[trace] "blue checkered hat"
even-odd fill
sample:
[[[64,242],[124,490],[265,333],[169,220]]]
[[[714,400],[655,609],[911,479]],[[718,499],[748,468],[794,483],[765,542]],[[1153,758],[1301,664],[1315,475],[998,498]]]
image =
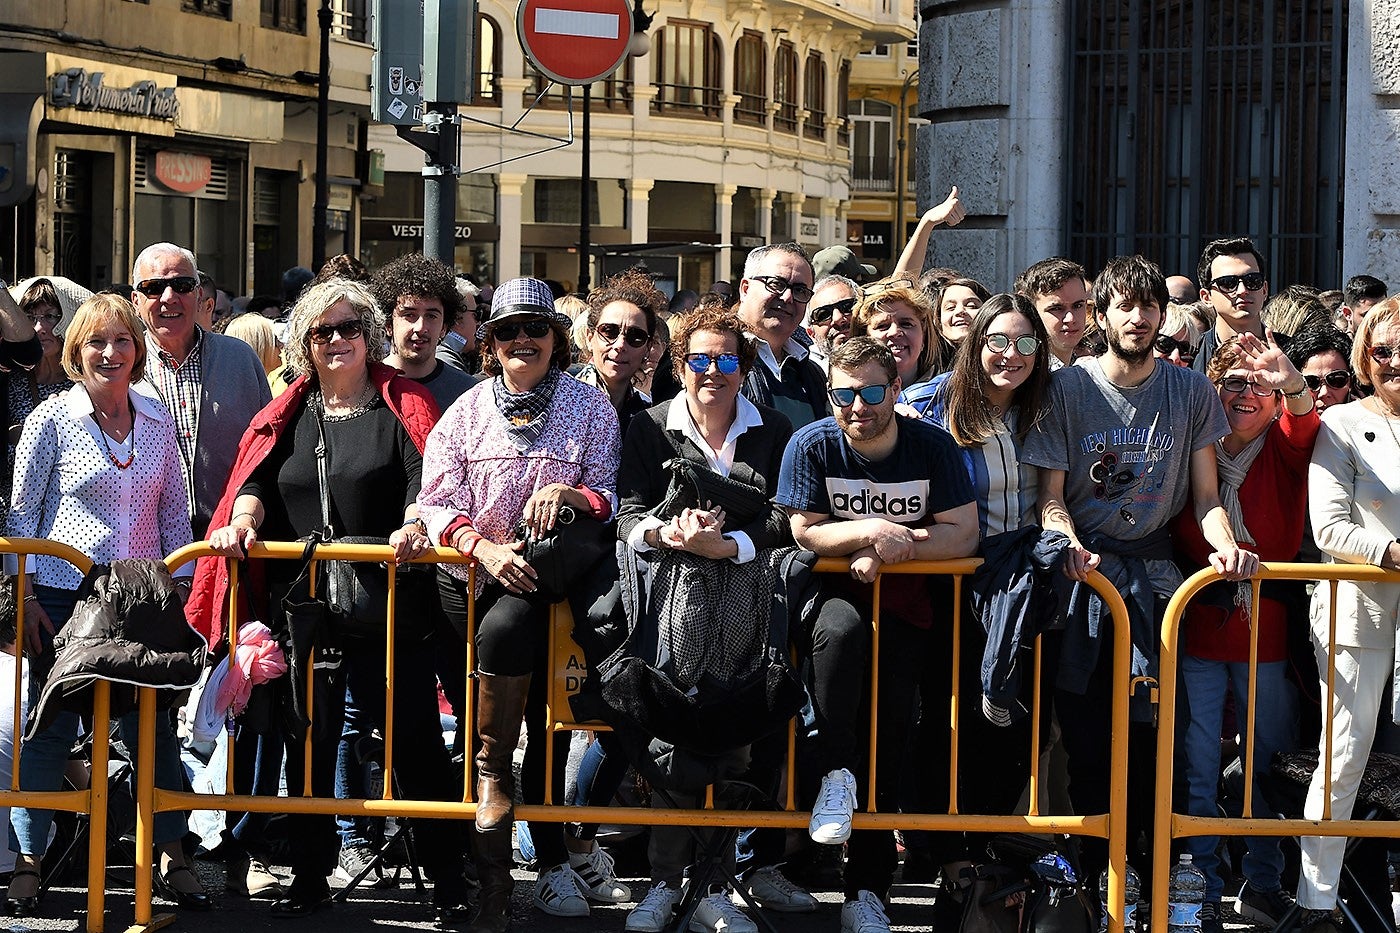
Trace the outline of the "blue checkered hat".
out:
[[[568,316],[555,310],[553,293],[545,282],[531,277],[521,277],[509,280],[495,289],[489,314],[480,323],[476,335],[478,342],[484,342],[493,326],[511,317],[542,317],[561,327],[567,332],[573,324]]]

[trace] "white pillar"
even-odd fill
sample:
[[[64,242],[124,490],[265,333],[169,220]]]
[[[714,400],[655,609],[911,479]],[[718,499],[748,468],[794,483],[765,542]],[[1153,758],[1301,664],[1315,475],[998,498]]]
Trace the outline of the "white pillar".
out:
[[[522,198],[523,190],[529,175],[514,173],[502,173],[498,177],[500,239],[498,247],[496,284],[521,275],[521,256]]]
[[[717,267],[715,275],[716,280],[728,280],[732,266],[732,256],[733,198],[739,188],[735,184],[718,184],[714,186],[716,207],[716,216],[715,227],[721,246],[717,254]]]
[[[777,193],[775,189],[764,188],[759,190],[758,197],[758,235],[765,245],[774,242],[773,238],[774,232],[772,228],[772,205]]]
[[[845,239],[845,231],[843,226],[838,229],[837,218],[837,212],[841,202],[836,198],[820,198],[820,239],[823,248],[844,243]]]
[[[655,182],[650,179],[630,179],[627,184],[628,198],[628,212],[631,244],[643,244],[649,241],[649,192],[653,189]]]
[[[788,222],[788,229],[782,233],[781,240],[786,241],[796,242],[799,234],[802,212],[806,197],[802,191],[796,192],[783,192],[782,197],[785,203]]]

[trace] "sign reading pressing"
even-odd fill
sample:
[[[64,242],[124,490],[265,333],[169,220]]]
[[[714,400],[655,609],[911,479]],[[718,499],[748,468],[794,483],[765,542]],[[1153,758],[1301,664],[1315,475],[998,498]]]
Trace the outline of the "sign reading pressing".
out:
[[[154,177],[168,189],[181,193],[192,193],[202,190],[212,178],[212,160],[207,156],[190,153],[167,150],[162,150],[155,153],[154,166]]]

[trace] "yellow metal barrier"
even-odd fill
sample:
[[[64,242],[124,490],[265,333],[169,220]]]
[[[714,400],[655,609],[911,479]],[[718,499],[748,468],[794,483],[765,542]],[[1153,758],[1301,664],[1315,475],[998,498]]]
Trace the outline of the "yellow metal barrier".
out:
[[[9,788],[0,792],[0,807],[32,807],[87,814],[89,818],[87,907],[87,932],[100,933],[104,928],[104,896],[106,864],[108,746],[106,738],[110,730],[110,685],[103,680],[94,683],[92,779],[87,790],[41,792],[20,790],[19,782],[22,747],[20,740],[24,730],[20,716],[23,679],[16,675],[13,686],[13,729],[12,770]],[[93,564],[88,557],[70,546],[45,539],[13,538],[0,537],[0,553],[17,555],[18,563],[15,597],[17,606],[16,645],[21,654],[25,642],[27,557],[42,555],[65,560],[85,575]]]
[[[1110,609],[1114,622],[1112,775],[1109,813],[1077,815],[1041,815],[1036,811],[1039,786],[1040,652],[1037,644],[1032,719],[1031,812],[1027,815],[971,815],[958,813],[956,783],[959,710],[958,660],[962,577],[973,572],[981,561],[910,562],[882,567],[875,587],[872,650],[871,766],[868,779],[873,790],[878,701],[879,581],[890,574],[944,574],[954,576],[953,683],[950,698],[951,783],[948,813],[876,813],[874,792],[867,794],[868,805],[852,819],[855,829],[1003,832],[1018,831],[1068,833],[1106,838],[1109,846],[1109,927],[1112,933],[1122,933],[1126,832],[1127,768],[1126,740],[1130,683],[1131,639],[1126,608],[1119,593],[1098,573],[1091,574],[1091,583]],[[154,788],[154,690],[143,690],[137,797],[138,851],[135,929],[155,929],[167,920],[151,917],[151,834],[155,812],[213,808],[257,812],[304,813],[470,819],[475,813],[471,767],[467,768],[461,801],[398,800],[392,797],[393,782],[385,780],[382,800],[348,800],[310,797],[310,754],[301,797],[204,795]],[[711,808],[670,810],[545,804],[516,806],[515,818],[548,822],[603,822],[628,825],[668,825],[806,828],[811,814],[795,810],[790,777],[785,811],[724,811]],[[323,545],[316,548],[315,559],[382,561],[391,556],[389,547],[381,545]],[[556,606],[552,614],[555,632],[549,651],[554,668],[577,650],[566,635],[567,606]],[[570,722],[562,716],[569,683],[551,689],[545,736],[559,730],[598,727]],[[303,547],[298,543],[264,543],[251,549],[254,558],[301,559]],[[387,677],[384,771],[392,770],[392,677]],[[213,552],[201,542],[179,550],[165,561],[172,569]],[[438,548],[414,562],[468,562],[455,550]],[[387,615],[386,671],[393,671],[394,602],[391,598]],[[473,634],[475,599],[468,604],[467,670],[474,669]],[[847,561],[828,558],[818,563],[818,572],[849,573]],[[229,608],[238,605],[238,565],[231,564]],[[229,650],[237,648],[237,625],[228,625]],[[472,691],[467,690],[465,718],[472,722]],[[228,782],[232,787],[233,749],[229,749]],[[395,572],[389,563],[389,592],[394,593]]]
[[[1254,747],[1258,650],[1258,629],[1251,616],[1248,700],[1249,717],[1245,725],[1243,816],[1236,818],[1193,816],[1174,812],[1170,791],[1174,770],[1176,701],[1179,654],[1178,640],[1186,606],[1201,590],[1221,579],[1213,569],[1203,569],[1187,579],[1169,600],[1162,627],[1160,658],[1160,698],[1157,757],[1158,802],[1154,816],[1154,863],[1157,867],[1151,885],[1152,928],[1165,929],[1168,906],[1170,851],[1173,840],[1193,836],[1368,836],[1400,839],[1400,822],[1331,819],[1332,747],[1331,729],[1335,692],[1336,590],[1339,581],[1400,583],[1400,573],[1371,565],[1347,564],[1263,563],[1252,582],[1252,606],[1258,608],[1262,580],[1314,581],[1330,586],[1329,617],[1329,660],[1323,704],[1327,712],[1323,725],[1324,751],[1320,757],[1326,791],[1322,820],[1253,818]]]

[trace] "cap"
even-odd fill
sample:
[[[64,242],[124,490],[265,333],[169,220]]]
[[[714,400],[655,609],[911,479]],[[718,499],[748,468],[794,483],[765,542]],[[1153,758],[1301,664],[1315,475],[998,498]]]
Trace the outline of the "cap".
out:
[[[876,277],[880,271],[874,266],[862,263],[849,247],[842,245],[826,247],[818,252],[812,258],[814,281],[819,283],[823,277],[834,274],[840,275],[858,282],[865,278]]]
[[[493,326],[510,317],[543,317],[567,331],[573,326],[569,316],[555,310],[553,292],[545,282],[531,277],[523,277],[509,280],[496,287],[491,300],[490,310],[477,328],[477,341],[486,341],[489,331]]]

